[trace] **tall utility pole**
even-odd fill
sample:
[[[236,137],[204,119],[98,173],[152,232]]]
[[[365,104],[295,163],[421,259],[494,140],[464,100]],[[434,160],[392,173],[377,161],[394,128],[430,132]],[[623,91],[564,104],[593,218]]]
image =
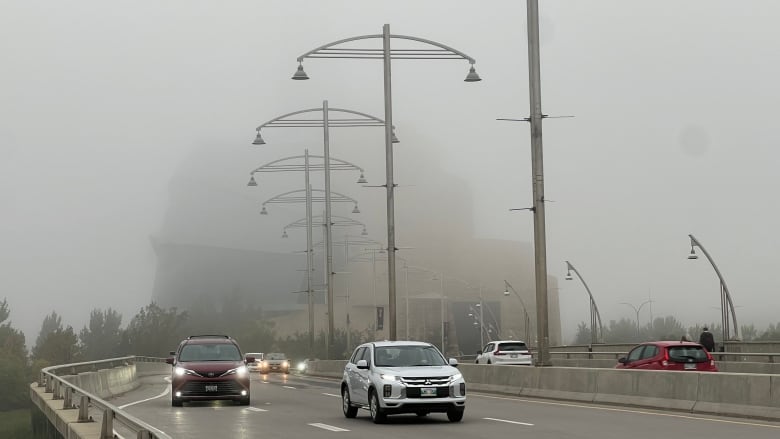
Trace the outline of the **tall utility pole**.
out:
[[[540,68],[538,0],[527,0],[528,53],[529,63],[530,117],[532,160],[535,266],[538,355],[536,359],[536,366],[552,366],[549,348],[548,293],[546,253],[546,242],[542,135],[542,124]]]

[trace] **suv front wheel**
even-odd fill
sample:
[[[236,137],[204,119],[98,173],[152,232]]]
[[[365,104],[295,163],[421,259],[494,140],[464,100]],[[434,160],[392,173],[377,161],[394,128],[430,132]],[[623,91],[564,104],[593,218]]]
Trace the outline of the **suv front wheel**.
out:
[[[342,389],[342,405],[344,416],[347,418],[355,418],[359,409],[351,404],[351,400],[349,394],[349,388],[345,385]]]
[[[449,410],[448,409],[447,414],[448,420],[451,422],[460,422],[462,419],[464,415],[464,409],[462,408],[453,408]]]
[[[386,418],[386,414],[379,404],[378,396],[375,390],[371,390],[369,398],[369,404],[370,414],[372,421],[376,424],[380,424],[385,422]]]

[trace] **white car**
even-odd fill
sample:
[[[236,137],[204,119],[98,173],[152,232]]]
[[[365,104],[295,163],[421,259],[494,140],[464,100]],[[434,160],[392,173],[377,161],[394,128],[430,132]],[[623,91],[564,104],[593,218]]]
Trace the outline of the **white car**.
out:
[[[490,341],[477,355],[476,360],[476,364],[520,365],[533,365],[533,360],[532,356],[525,342],[517,340],[506,340],[504,341]]]
[[[245,355],[254,357],[255,361],[251,363],[247,363],[247,369],[251,372],[255,372],[260,370],[262,362],[264,359],[264,353],[248,353]]]
[[[436,347],[428,343],[412,341],[383,341],[366,343],[358,346],[345,367],[341,385],[342,405],[344,416],[348,418],[354,418],[360,408],[368,409],[373,423],[383,423],[389,414],[414,413],[418,416],[425,416],[432,412],[445,413],[451,422],[458,422],[462,420],[465,408],[466,396],[466,383],[457,368],[457,359],[451,358],[447,361]]]

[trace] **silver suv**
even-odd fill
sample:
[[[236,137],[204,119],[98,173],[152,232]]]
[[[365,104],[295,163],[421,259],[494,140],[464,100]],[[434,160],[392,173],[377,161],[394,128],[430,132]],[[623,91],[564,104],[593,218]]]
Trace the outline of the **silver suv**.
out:
[[[389,414],[413,413],[423,417],[432,412],[446,413],[450,422],[458,422],[462,420],[465,408],[466,396],[466,385],[461,373],[456,369],[458,360],[451,358],[447,361],[438,349],[429,343],[410,341],[384,341],[366,343],[358,346],[345,367],[341,388],[343,414],[348,418],[355,418],[359,408],[367,408],[374,423],[383,423]]]

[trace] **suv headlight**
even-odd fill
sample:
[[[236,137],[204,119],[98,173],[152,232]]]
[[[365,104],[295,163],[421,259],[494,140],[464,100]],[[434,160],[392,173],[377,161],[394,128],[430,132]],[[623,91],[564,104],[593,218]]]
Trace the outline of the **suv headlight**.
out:
[[[450,377],[450,382],[460,380],[462,378],[462,374],[460,373],[458,373]]]
[[[397,376],[392,374],[380,374],[380,378],[383,380],[392,381],[400,381],[400,377]]]
[[[179,368],[178,366],[174,368],[174,372],[176,376],[191,375],[198,375],[196,372],[191,370],[180,367]]]
[[[233,369],[229,370],[222,375],[223,376],[234,374],[235,374],[239,377],[243,377],[247,375],[247,370],[246,366],[240,366],[240,367]]]

